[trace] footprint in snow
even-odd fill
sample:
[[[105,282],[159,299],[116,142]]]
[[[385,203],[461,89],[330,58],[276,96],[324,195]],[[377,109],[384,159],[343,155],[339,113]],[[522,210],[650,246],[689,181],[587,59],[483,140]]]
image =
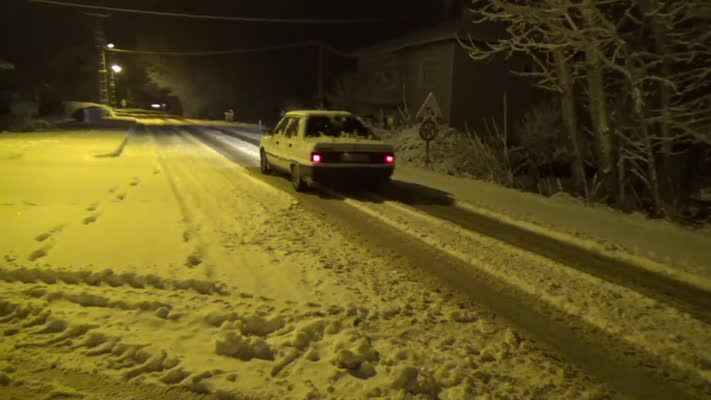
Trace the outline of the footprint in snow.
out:
[[[46,232],[42,233],[35,237],[35,241],[42,242],[50,238],[54,235],[60,232],[64,227],[64,225],[59,225]]]
[[[199,251],[195,251],[194,253],[188,256],[186,260],[185,265],[190,268],[194,268],[202,263],[202,258]]]
[[[35,238],[36,241],[41,242],[51,237],[51,233],[47,232],[41,234],[36,237]]]
[[[29,262],[30,261],[35,261],[39,259],[47,256],[49,248],[47,247],[44,247],[37,249],[31,253],[28,257]]]

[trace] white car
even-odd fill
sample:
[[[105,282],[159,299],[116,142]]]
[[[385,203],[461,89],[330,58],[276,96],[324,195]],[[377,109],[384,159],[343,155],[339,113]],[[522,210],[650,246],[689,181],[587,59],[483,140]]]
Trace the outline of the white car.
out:
[[[349,112],[337,111],[306,110],[288,112],[277,125],[275,129],[262,137],[260,144],[260,168],[262,173],[268,174],[277,169],[290,174],[293,186],[298,191],[303,191],[311,182],[358,182],[370,187],[376,187],[389,181],[395,166],[394,147],[378,139],[360,120]]]

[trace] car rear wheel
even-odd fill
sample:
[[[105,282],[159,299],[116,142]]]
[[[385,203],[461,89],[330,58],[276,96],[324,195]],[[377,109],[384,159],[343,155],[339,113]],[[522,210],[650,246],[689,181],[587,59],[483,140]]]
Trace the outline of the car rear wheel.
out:
[[[297,164],[291,166],[291,177],[292,185],[297,192],[301,192],[305,190],[307,186],[304,180],[302,175],[300,166]]]
[[[272,170],[272,168],[267,158],[265,151],[262,149],[260,152],[260,169],[261,173],[266,175],[271,174]]]

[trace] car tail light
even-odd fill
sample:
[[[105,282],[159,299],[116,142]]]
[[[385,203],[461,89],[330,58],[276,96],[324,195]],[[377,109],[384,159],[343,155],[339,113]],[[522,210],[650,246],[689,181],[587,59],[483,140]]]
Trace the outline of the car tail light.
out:
[[[311,159],[312,163],[321,163],[323,159],[323,157],[321,154],[317,153],[312,153],[311,155]]]
[[[395,162],[395,156],[391,154],[387,154],[386,156],[385,154],[385,163],[388,164],[394,164]]]

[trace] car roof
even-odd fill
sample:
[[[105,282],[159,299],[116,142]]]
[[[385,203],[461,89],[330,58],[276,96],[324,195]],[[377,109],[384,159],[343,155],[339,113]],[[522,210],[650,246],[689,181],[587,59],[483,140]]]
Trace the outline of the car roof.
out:
[[[347,111],[323,110],[293,110],[295,111],[290,111],[285,114],[288,116],[297,116],[301,117],[318,116],[330,116],[328,117],[337,116],[349,116],[353,114]]]

